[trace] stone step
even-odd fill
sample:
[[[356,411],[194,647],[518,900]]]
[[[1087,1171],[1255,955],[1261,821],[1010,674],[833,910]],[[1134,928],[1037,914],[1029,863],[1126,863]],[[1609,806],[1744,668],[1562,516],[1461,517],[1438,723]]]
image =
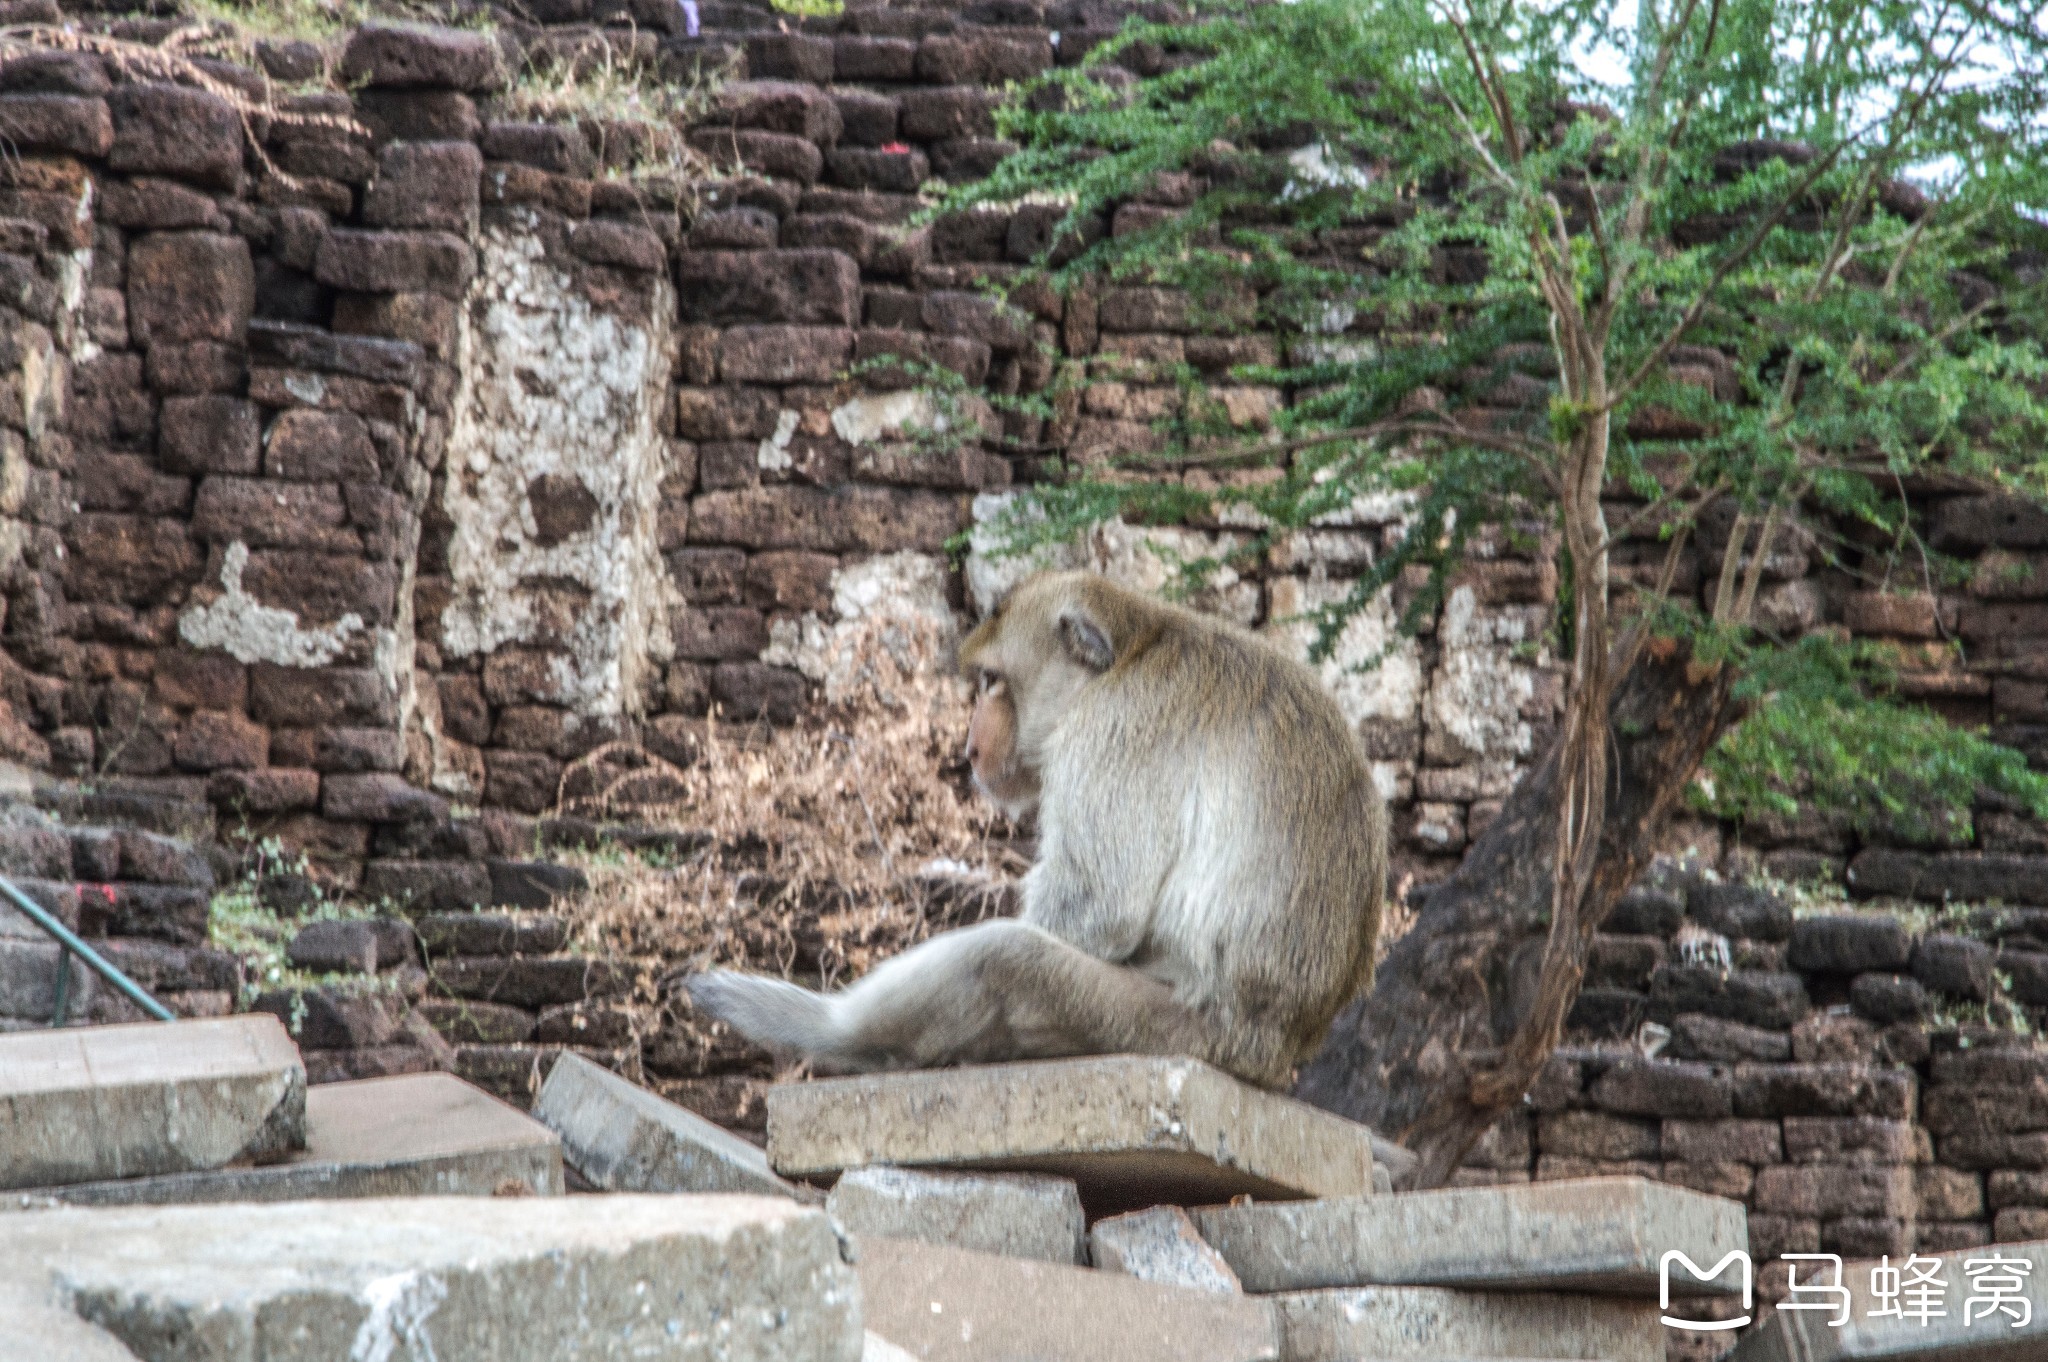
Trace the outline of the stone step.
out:
[[[871,1164],[1045,1173],[1074,1179],[1090,1218],[1162,1204],[1216,1204],[1245,1193],[1264,1200],[1368,1195],[1374,1186],[1369,1130],[1287,1097],[1250,1087],[1200,1062],[1177,1057],[1115,1056],[867,1075],[772,1087],[767,1096],[769,1158],[782,1175],[820,1179]]]
[[[1032,1362],[1273,1362],[1281,1356],[1272,1313],[1264,1301],[1146,1283],[1124,1275],[886,1238],[859,1238],[856,1243],[864,1325],[876,1338],[925,1362],[988,1362],[992,1359],[1028,1359]]]
[[[1120,1272],[1143,1280],[1228,1294],[1242,1293],[1243,1285],[1229,1264],[1202,1237],[1186,1211],[1178,1207],[1164,1206],[1100,1220],[1089,1231],[1089,1256],[1096,1269]]]
[[[1663,1253],[1681,1250],[1704,1270],[1748,1245],[1746,1213],[1741,1203],[1635,1178],[1599,1178],[1320,1201],[1200,1208],[1191,1213],[1202,1235],[1230,1264],[1249,1291],[1271,1292],[1382,1284],[1582,1292],[1656,1298]],[[1687,1281],[1692,1294],[1725,1294],[1740,1289],[1732,1268],[1712,1285]]]
[[[65,1208],[10,1215],[0,1239],[0,1281],[46,1305],[66,1305],[148,1362],[244,1362],[253,1358],[437,1359],[441,1362],[568,1362],[642,1356],[857,1362],[862,1346],[859,1292],[824,1212],[779,1198],[619,1196],[550,1198],[435,1198],[183,1207]]]
[[[305,1146],[306,1075],[297,1051],[279,1020],[264,1013],[223,1018],[0,1034],[0,1190],[220,1168],[235,1161],[271,1161]]]
[[[73,1205],[134,1205],[442,1195],[563,1194],[564,1181],[561,1145],[552,1130],[484,1092],[446,1073],[424,1073],[319,1085],[306,1094],[306,1148],[278,1164],[80,1184],[52,1190],[56,1200]]]
[[[1874,1298],[1871,1262],[1845,1264],[1838,1282],[1849,1290],[1848,1321],[1838,1328],[1830,1326],[1838,1311],[1778,1311],[1746,1336],[1724,1362],[2037,1362],[2048,1355],[2048,1241],[1998,1244],[1923,1256],[1913,1274],[1940,1282],[1942,1290],[1929,1296],[1928,1318],[1871,1317],[1872,1309],[1896,1305],[1913,1312],[1919,1298],[1903,1292],[1882,1303]],[[2014,1289],[2009,1292],[1993,1284],[1994,1276],[2006,1276]],[[1886,1284],[1906,1287],[1905,1273]],[[1901,1270],[1904,1260],[1891,1260],[1890,1269]],[[1937,1270],[1924,1266],[1930,1258],[1941,1264]],[[1797,1299],[1818,1301],[1820,1296],[1803,1294]],[[1993,1259],[2004,1259],[2012,1266],[1993,1265]],[[1832,1274],[1818,1280],[1834,1282]]]
[[[776,1177],[763,1151],[710,1122],[579,1055],[565,1053],[555,1060],[534,1106],[534,1116],[561,1138],[563,1159],[594,1187],[612,1192],[741,1192],[816,1200],[816,1192]]]
[[[1085,1217],[1072,1180],[1025,1174],[949,1174],[885,1167],[850,1170],[837,1181],[827,1201],[828,1214],[853,1235],[905,1239],[999,1255],[1072,1265],[1085,1264]]]
[[[1284,1362],[1356,1362],[1360,1359],[1385,1359],[1389,1362],[1451,1362],[1455,1359],[1596,1359],[1600,1362],[1665,1362],[1667,1332],[1655,1303],[1580,1295],[1470,1291],[1413,1286],[1373,1286],[1264,1296],[1273,1304],[1281,1330]]]

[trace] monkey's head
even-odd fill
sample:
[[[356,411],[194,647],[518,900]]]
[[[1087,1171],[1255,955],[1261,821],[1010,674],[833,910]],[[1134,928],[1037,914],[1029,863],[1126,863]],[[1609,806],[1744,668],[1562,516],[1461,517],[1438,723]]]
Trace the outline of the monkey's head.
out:
[[[969,732],[968,755],[983,793],[1015,818],[1036,804],[1039,791],[1038,770],[1047,735],[1083,687],[1111,668],[1136,631],[1136,608],[1144,602],[1096,575],[1079,571],[1035,575],[1010,592],[960,646],[961,673],[977,687],[977,704]]]

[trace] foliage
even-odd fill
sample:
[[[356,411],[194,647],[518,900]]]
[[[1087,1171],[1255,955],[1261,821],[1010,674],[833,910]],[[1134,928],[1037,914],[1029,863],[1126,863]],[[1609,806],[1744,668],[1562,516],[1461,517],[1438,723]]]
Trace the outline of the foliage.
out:
[[[1983,489],[2048,500],[2048,368],[2038,322],[2048,239],[2033,210],[2048,205],[2048,41],[2030,7],[1998,1],[1791,0],[1561,0],[1307,0],[1283,6],[1220,0],[1181,24],[1138,22],[1003,111],[1001,132],[1023,149],[946,205],[1063,203],[1058,253],[1041,263],[1064,286],[1094,279],[1186,287],[1205,322],[1276,333],[1283,360],[1237,376],[1292,391],[1270,434],[1161,426],[1162,450],[1080,469],[1021,504],[997,529],[1013,553],[1114,515],[1165,522],[1226,514],[1261,525],[1245,555],[1364,496],[1416,496],[1407,534],[1317,625],[1323,653],[1348,617],[1410,565],[1426,565],[1438,590],[1473,527],[1535,515],[1557,524],[1564,595],[1556,636],[1574,655],[1573,694],[1611,687],[1604,661],[1630,615],[1664,593],[1671,574],[1610,578],[1608,549],[1623,536],[1661,538],[1671,567],[1696,545],[1706,592],[1683,605],[1697,630],[1733,630],[1773,698],[1716,756],[1717,786],[1742,807],[1792,792],[1780,776],[1864,819],[1908,787],[1966,812],[1973,779],[2022,786],[2016,757],[1899,700],[1870,667],[1831,668],[1817,648],[1780,649],[1753,621],[1768,547],[1797,522],[1825,563],[1877,584],[1943,571],[1907,514],[1906,480],[1932,469]],[[1142,43],[1166,54],[1163,73],[1132,83],[1098,80],[1101,64]],[[1180,207],[1138,231],[1103,231],[1116,206],[1143,196]],[[1717,502],[1735,513],[1708,535],[1700,516]]]
[[[570,122],[595,129],[602,143],[600,159],[609,167],[623,167],[626,179],[665,180],[677,184],[713,176],[712,166],[685,142],[682,131],[707,115],[722,75],[686,80],[671,79],[626,45],[599,34],[585,51],[566,52],[544,47],[534,48],[502,100],[507,115],[539,121]]]
[[[1979,790],[1986,789],[2020,802],[2039,818],[2048,818],[2048,777],[2029,770],[2021,755],[1970,730],[1953,727],[1925,709],[1899,705],[1890,698],[1897,678],[1882,646],[1813,635],[1788,648],[1758,653],[1739,689],[1758,704],[1749,720],[1734,730],[1709,757],[1695,803],[1717,815],[1738,819],[1797,815],[1802,802],[1836,816],[1860,833],[1881,830],[1914,842],[1939,842],[1971,834],[1969,811]]]

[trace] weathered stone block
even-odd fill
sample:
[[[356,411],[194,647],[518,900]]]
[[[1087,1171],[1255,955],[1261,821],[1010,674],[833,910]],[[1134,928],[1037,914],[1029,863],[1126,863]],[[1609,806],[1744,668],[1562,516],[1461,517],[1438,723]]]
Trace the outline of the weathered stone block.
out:
[[[826,1207],[835,1220],[855,1236],[906,1239],[1005,1256],[1074,1265],[1084,1263],[1085,1220],[1074,1183],[1070,1179],[1019,1174],[948,1174],[881,1166],[849,1170],[835,1183]]]
[[[859,271],[853,259],[836,251],[808,250],[693,252],[682,257],[677,266],[678,302],[685,320],[699,322],[775,322],[853,324],[859,320]]]
[[[414,960],[413,931],[409,924],[388,918],[318,920],[300,929],[291,940],[286,954],[293,964],[309,971],[371,974]]]
[[[444,1038],[457,1045],[511,1045],[527,1041],[534,1036],[537,1021],[531,1012],[506,1005],[470,1000],[441,1000],[429,999],[418,1004],[415,1010]]]
[[[1750,1117],[1793,1116],[1870,1116],[1904,1120],[1913,1114],[1916,1081],[1910,1073],[1880,1070],[1847,1063],[1813,1063],[1809,1064],[1739,1065],[1735,1073],[1736,1113]]]
[[[241,1017],[0,1035],[0,1127],[9,1133],[0,1144],[0,1187],[19,1188],[213,1168],[237,1159],[272,1160],[304,1144],[305,1071],[286,1033],[272,1016]]]
[[[452,957],[436,962],[433,981],[439,991],[451,996],[497,1002],[527,1008],[573,1003],[614,990],[622,981],[621,971],[608,961],[593,957],[561,956],[536,958]]]
[[[1913,1214],[1914,1195],[1911,1169],[1898,1167],[1814,1165],[1779,1165],[1758,1171],[1754,1204],[1759,1211],[1790,1216],[1827,1219],[1849,1216],[1904,1218]]]
[[[61,1302],[145,1355],[221,1362],[261,1355],[247,1339],[282,1338],[297,1356],[435,1355],[448,1361],[579,1362],[631,1353],[681,1353],[689,1340],[718,1340],[718,1352],[739,1362],[792,1358],[856,1362],[861,1352],[859,1290],[824,1214],[778,1198],[428,1198],[325,1202],[313,1216],[302,1205],[63,1209],[15,1219],[0,1255],[6,1280],[50,1303]]]
[[[420,26],[369,25],[356,30],[349,39],[341,61],[341,77],[351,86],[434,88],[469,91],[497,88],[505,78],[498,46],[487,33]]]
[[[594,1186],[610,1192],[737,1192],[816,1201],[817,1193],[777,1178],[760,1148],[578,1055],[564,1053],[553,1065],[534,1105],[534,1116],[559,1135],[565,1161]]]
[[[327,775],[322,782],[322,810],[325,816],[340,821],[357,821],[378,823],[417,820],[436,821],[446,816],[447,804],[444,799],[412,786],[401,776],[387,772]]]
[[[561,898],[588,889],[587,877],[574,867],[545,862],[492,859],[486,862],[491,884],[491,906],[495,908],[546,909]]]
[[[166,470],[192,474],[253,474],[257,469],[259,453],[259,417],[253,405],[242,399],[217,395],[169,397],[163,402],[159,419],[159,458]]]
[[[1624,1115],[1711,1119],[1732,1114],[1732,1088],[1727,1072],[1704,1064],[1650,1060],[1623,1060],[1610,1067],[1593,1085],[1588,1094],[1599,1107]]]
[[[0,136],[19,151],[53,151],[94,158],[106,155],[114,141],[113,121],[104,99],[50,93],[0,94]]]
[[[1732,938],[1782,942],[1790,936],[1794,924],[1790,905],[1767,891],[1736,883],[1703,883],[1693,885],[1688,894],[1688,913],[1699,925]]]
[[[236,191],[242,182],[243,126],[239,115],[225,100],[199,89],[170,84],[129,83],[115,88],[108,97],[115,133],[106,159],[109,169],[128,174],[157,174],[190,180],[218,189]]]
[[[411,1196],[561,1195],[564,1168],[558,1140],[544,1126],[450,1074],[418,1074],[315,1085],[306,1096],[306,1147],[277,1164],[75,1185],[57,1190],[57,1198],[71,1205],[155,1205]]]
[[[857,1244],[863,1324],[880,1341],[925,1362],[984,1362],[992,1358],[1029,1358],[1041,1362],[1270,1362],[1282,1356],[1270,1307],[1261,1300],[1152,1284],[1126,1275],[985,1254],[903,1240],[867,1237]]]
[[[1089,1232],[1089,1257],[1096,1269],[1117,1272],[1156,1284],[1183,1287],[1228,1295],[1242,1292],[1242,1284],[1228,1263],[1203,1239],[1187,1212],[1178,1207],[1158,1207],[1100,1220]]]
[[[571,249],[577,256],[592,263],[647,273],[658,273],[667,269],[668,251],[660,236],[648,229],[619,222],[594,220],[577,225],[571,237]]]
[[[807,83],[783,80],[730,81],[718,90],[718,101],[732,127],[756,129],[793,136],[828,146],[839,138],[842,124],[839,111],[833,97]],[[856,79],[840,72],[840,80]]]
[[[2048,856],[1970,853],[1923,854],[1873,846],[1858,853],[1849,865],[1848,878],[1852,888],[1863,894],[1915,898],[1932,901],[1999,899],[2009,904],[2032,904],[2048,902]]]
[[[834,382],[847,363],[853,347],[853,332],[843,328],[780,326],[741,326],[722,332],[718,344],[718,363],[721,376],[728,382],[774,384]]]
[[[1789,940],[1787,960],[1793,968],[1806,972],[1846,974],[1904,969],[1912,958],[1913,942],[1902,923],[1888,914],[1854,914],[1804,918],[1795,924]]]
[[[337,487],[330,484],[281,483],[269,480],[216,475],[202,482],[194,499],[192,533],[202,540],[221,542],[241,541],[254,547],[273,546],[332,552],[360,551],[360,538],[348,524],[348,511]]]
[[[1662,1362],[1666,1336],[1655,1302],[1531,1292],[1481,1292],[1417,1286],[1371,1286],[1284,1294],[1271,1298],[1282,1329],[1282,1356],[1292,1362],[1347,1362],[1351,1359],[1413,1356],[1419,1340],[1430,1358],[1459,1359],[1531,1357],[1601,1359],[1605,1362]]]
[[[483,866],[468,860],[374,860],[365,865],[358,891],[368,899],[386,899],[412,912],[441,912],[485,905],[490,897],[489,876]]]
[[[1939,1358],[1944,1362],[2002,1362],[2038,1356],[2048,1347],[2048,1310],[2041,1309],[2041,1283],[2048,1278],[2048,1242],[1998,1245],[1995,1253],[2020,1264],[2004,1271],[2021,1279],[2024,1303],[2006,1311],[1981,1305],[1972,1310],[1966,1303],[1971,1284],[1965,1260],[1990,1256],[1981,1250],[1966,1249],[1942,1253],[1936,1275],[1944,1287],[1938,1306],[1946,1313],[1928,1318],[1875,1316],[1873,1312],[1885,1303],[1872,1297],[1872,1273],[1845,1269],[1839,1283],[1849,1291],[1847,1323],[1832,1328],[1835,1312],[1777,1312],[1742,1338],[1727,1362],[1902,1362],[1906,1359]]]
[[[784,1176],[810,1176],[873,1164],[966,1169],[998,1167],[1074,1178],[1085,1206],[1097,1213],[1155,1205],[1220,1201],[1244,1191],[1270,1199],[1369,1194],[1373,1182],[1369,1131],[1289,1098],[1254,1089],[1193,1060],[1130,1056],[1108,1057],[877,1075],[775,1086],[769,1096],[770,1159]]]
[[[238,236],[196,233],[148,233],[130,243],[127,259],[127,303],[130,332],[138,344],[153,345],[211,341],[241,343],[254,306],[254,270],[247,243]]]
[[[1765,1029],[1784,1030],[1805,1015],[1810,1005],[1803,981],[1796,974],[1738,970],[1727,974],[1712,966],[1664,965],[1654,973],[1651,983],[1652,1014],[1666,1020],[1680,1013],[1700,1013]]]
[[[885,150],[878,147],[847,146],[835,149],[826,156],[828,175],[834,184],[857,190],[870,190],[896,194],[912,194],[932,174],[926,154],[917,150]]]
[[[439,231],[358,231],[335,229],[323,239],[314,268],[315,278],[332,286],[357,292],[388,293],[423,291],[457,296],[468,283],[475,264],[470,246],[459,236]]]
[[[1707,1267],[1749,1243],[1741,1204],[1634,1178],[1451,1190],[1283,1204],[1201,1208],[1191,1213],[1204,1239],[1226,1259],[1248,1291],[1267,1292],[1382,1284],[1593,1293],[1656,1299],[1662,1255],[1676,1248]],[[1699,1288],[1702,1293],[1724,1293],[1737,1288],[1731,1277]]]

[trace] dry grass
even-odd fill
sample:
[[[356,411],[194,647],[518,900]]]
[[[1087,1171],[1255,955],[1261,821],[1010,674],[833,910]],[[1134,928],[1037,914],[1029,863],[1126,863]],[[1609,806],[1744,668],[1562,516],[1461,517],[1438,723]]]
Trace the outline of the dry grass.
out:
[[[576,856],[592,883],[573,909],[581,947],[634,959],[642,966],[641,1001],[661,1005],[675,1040],[698,1047],[705,1072],[734,1067],[748,1058],[718,1036],[692,1025],[677,985],[686,974],[712,966],[740,967],[831,988],[933,933],[1008,911],[1023,860],[1005,843],[1006,822],[968,788],[960,754],[971,704],[966,687],[941,669],[946,643],[927,625],[888,618],[854,631],[837,646],[847,685],[794,729],[707,727],[696,761],[684,768],[628,743],[602,747],[571,767],[563,779],[561,812],[613,822],[634,822],[692,830],[708,838],[701,850],[677,862],[606,850]]]

